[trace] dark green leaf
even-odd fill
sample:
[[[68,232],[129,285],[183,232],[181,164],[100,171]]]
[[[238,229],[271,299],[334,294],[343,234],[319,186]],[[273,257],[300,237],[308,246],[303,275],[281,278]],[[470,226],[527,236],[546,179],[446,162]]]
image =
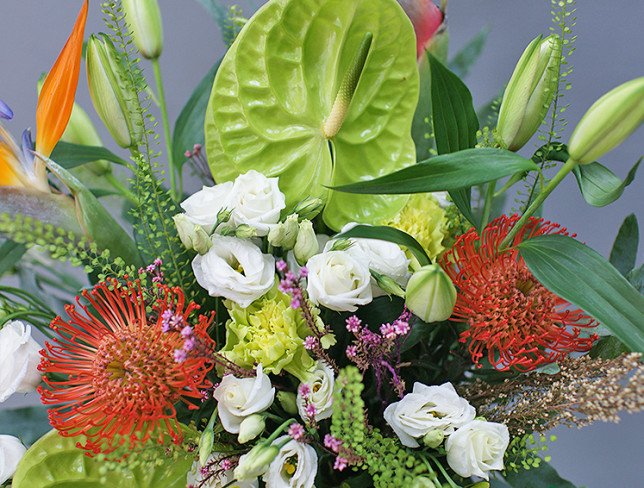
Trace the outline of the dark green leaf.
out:
[[[609,261],[621,274],[625,276],[635,267],[639,242],[639,231],[637,218],[634,214],[630,214],[623,222],[619,230],[610,254]]]
[[[10,240],[5,240],[0,247],[0,277],[9,270],[19,261],[26,251],[26,247],[24,245],[16,243]]]
[[[626,277],[628,281],[632,284],[639,293],[644,293],[644,264],[638,268],[632,270]]]
[[[474,64],[478,59],[486,43],[490,29],[485,27],[468,42],[454,57],[450,62],[449,65],[450,70],[460,78],[465,78]]]
[[[420,88],[418,101],[412,125],[412,135],[416,148],[416,157],[419,162],[430,157],[435,146],[432,124],[431,79],[431,75],[429,65],[429,61],[427,57],[423,57],[419,62]]]
[[[217,61],[197,86],[178,117],[174,127],[173,142],[174,160],[180,167],[186,161],[185,152],[188,150],[192,150],[195,144],[199,144],[204,145],[205,138],[204,133],[204,123],[206,111],[213,82],[218,68],[221,61]]]
[[[472,210],[471,201],[471,188],[462,188],[460,189],[455,189],[448,192],[450,196],[455,205],[464,217],[471,223],[476,226],[477,225],[477,220]]]
[[[630,352],[630,349],[623,344],[620,340],[613,336],[607,336],[598,341],[592,348],[589,353],[591,357],[595,358],[610,359],[616,358],[622,354]]]
[[[528,470],[521,470],[515,473],[508,473],[505,477],[505,483],[493,480],[490,485],[491,488],[504,488],[508,486],[515,488],[576,488],[574,484],[560,477],[554,468],[546,462],[542,462],[538,467],[534,467]]]
[[[525,241],[518,246],[520,252],[530,270],[543,285],[554,293],[582,309],[601,323],[633,351],[644,352],[644,297],[606,260],[593,250],[569,237],[561,235],[543,235]]]
[[[423,247],[413,237],[406,233],[395,228],[384,226],[375,226],[357,225],[349,230],[338,235],[337,238],[359,238],[376,239],[395,243],[407,247],[414,255],[422,266],[432,264]]]
[[[591,205],[597,207],[603,207],[617,200],[623,193],[625,188],[633,181],[642,158],[630,170],[625,180],[623,181],[607,168],[599,163],[595,162],[589,164],[577,166],[574,171],[577,182],[583,197]]]
[[[46,408],[39,406],[34,407],[0,410],[0,416],[1,434],[12,435],[19,438],[24,444],[28,446],[32,444],[43,435],[52,429],[49,422]]]
[[[434,157],[415,165],[376,179],[334,188],[339,191],[368,194],[399,194],[420,193],[438,191],[449,191],[469,187],[501,178],[520,172],[536,170],[537,166],[531,161],[520,156],[515,153],[501,149],[485,148],[470,149]]]
[[[56,146],[50,158],[61,166],[66,169],[71,169],[84,164],[100,160],[106,160],[121,165],[127,165],[127,162],[104,147],[79,145],[61,141]]]

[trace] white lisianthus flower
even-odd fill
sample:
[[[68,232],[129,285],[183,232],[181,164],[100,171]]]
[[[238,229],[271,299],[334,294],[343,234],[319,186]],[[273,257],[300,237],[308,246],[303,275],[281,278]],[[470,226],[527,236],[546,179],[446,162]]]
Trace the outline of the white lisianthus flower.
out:
[[[368,267],[363,263],[357,260],[345,251],[330,251],[312,257],[307,263],[308,274],[307,291],[312,302],[317,305],[321,305],[334,311],[356,311],[359,305],[365,305],[372,301],[371,276]]]
[[[312,405],[316,408],[315,420],[319,421],[330,417],[333,412],[333,397],[335,382],[333,369],[329,365],[322,361],[318,361],[314,370],[309,374],[304,383],[308,385],[310,392],[306,401],[299,388],[296,401],[300,417],[305,421],[309,418],[305,411],[307,403]]]
[[[441,431],[446,435],[452,434],[454,430],[473,420],[476,414],[475,410],[468,401],[458,396],[453,386],[449,382],[439,386],[428,386],[415,382],[412,392],[404,396],[402,400],[391,404],[385,409],[384,418],[398,436],[404,446],[415,448],[419,446],[418,439],[435,430]]]
[[[351,245],[345,251],[364,264],[369,268],[381,274],[392,278],[395,282],[404,287],[410,278],[409,266],[410,262],[405,253],[397,244],[390,242],[376,239],[358,238],[349,238]],[[349,223],[342,228],[340,232],[346,232],[359,224],[356,223]],[[329,251],[335,241],[329,241],[325,247],[325,251]]]
[[[244,224],[248,225],[256,230],[258,236],[266,236],[272,227],[279,223],[281,211],[286,207],[285,196],[279,189],[278,178],[268,178],[261,173],[252,170],[235,178],[232,190],[232,208],[231,221],[237,226]]]
[[[31,326],[18,321],[9,321],[0,330],[0,403],[5,402],[13,393],[26,393],[34,391],[40,382],[42,376],[37,367],[40,361],[39,351],[43,348],[31,337]]]
[[[243,420],[253,414],[265,411],[272,405],[275,394],[275,389],[271,384],[269,377],[263,373],[261,363],[257,368],[257,378],[238,378],[230,374],[225,376],[215,390],[213,395],[218,404],[219,417],[226,432],[238,434]]]
[[[216,222],[219,212],[224,209],[230,209],[232,204],[231,199],[233,184],[232,182],[226,182],[210,187],[205,186],[200,190],[181,203],[181,207],[184,209],[186,217],[193,223],[198,225],[202,225],[207,232],[211,232]]]
[[[268,470],[262,477],[268,488],[313,488],[318,464],[318,457],[314,448],[307,444],[292,440],[282,446],[278,454],[269,466]],[[282,436],[274,441],[272,445],[281,445],[289,436]]]
[[[473,420],[458,429],[446,439],[447,463],[457,474],[465,478],[476,476],[489,480],[488,472],[492,470],[501,470],[505,467],[503,461],[505,452],[509,444],[509,433],[507,427],[503,424],[478,420]]]
[[[213,476],[208,475],[206,480],[201,471],[201,466],[198,461],[194,462],[190,471],[187,476],[187,488],[258,488],[258,479],[239,481],[235,481],[232,469],[224,470],[218,465],[217,461],[225,458],[225,455],[220,453],[213,453],[207,459],[205,466],[213,466],[210,471],[216,471],[217,474]]]
[[[0,435],[0,484],[2,484],[13,476],[21,459],[24,455],[26,451],[26,447],[21,442],[18,438],[8,435]]]
[[[194,258],[192,265],[197,282],[212,296],[220,296],[231,300],[242,307],[247,307],[254,301],[262,296],[271,289],[274,284],[275,274],[275,258],[271,255],[263,254],[257,246],[248,240],[228,236],[212,235],[213,246],[203,255],[199,255]]]

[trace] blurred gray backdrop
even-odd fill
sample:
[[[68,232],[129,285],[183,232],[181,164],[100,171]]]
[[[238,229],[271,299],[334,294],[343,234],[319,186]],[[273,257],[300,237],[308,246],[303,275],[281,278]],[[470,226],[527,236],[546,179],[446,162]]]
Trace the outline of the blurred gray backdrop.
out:
[[[570,61],[573,65],[572,90],[566,92],[564,102],[571,105],[566,115],[571,130],[584,112],[599,96],[622,82],[644,75],[644,0],[579,0],[577,14],[577,49]],[[0,0],[0,97],[12,106],[16,117],[7,126],[17,138],[23,129],[35,125],[36,81],[41,73],[49,69],[68,35],[81,4],[81,0]],[[538,34],[547,35],[551,17],[549,0],[451,0],[447,11],[452,55],[485,26],[491,30],[483,55],[466,80],[478,106],[488,102],[507,81],[518,58],[527,44]],[[580,430],[556,429],[558,440],[551,445],[552,463],[561,474],[577,484],[593,488],[644,486],[643,465],[644,414],[624,415],[620,425],[599,424]],[[220,35],[214,23],[195,0],[160,0],[165,26],[165,50],[161,59],[171,119],[175,119],[195,86],[224,51]],[[572,177],[568,178],[545,204],[544,215],[576,232],[579,238],[606,256],[621,223],[628,214],[636,212],[643,227],[643,207],[644,173],[640,175],[618,202],[600,209],[590,207],[584,202]],[[602,158],[602,162],[622,178],[644,151],[644,131],[641,127],[624,145]],[[116,150],[94,113],[90,103],[83,71],[77,100],[94,118],[107,145]],[[104,30],[97,0],[92,3],[86,34]],[[262,1],[252,0],[233,2],[222,0],[226,4],[237,3],[249,16]],[[33,403],[35,398],[28,396],[9,400],[3,407]]]

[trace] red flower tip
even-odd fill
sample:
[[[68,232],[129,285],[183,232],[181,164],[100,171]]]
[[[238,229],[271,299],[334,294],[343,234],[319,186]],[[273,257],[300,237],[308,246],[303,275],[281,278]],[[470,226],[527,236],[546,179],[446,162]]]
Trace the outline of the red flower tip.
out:
[[[503,216],[490,223],[483,231],[480,237],[474,228],[460,236],[453,248],[442,257],[441,264],[459,290],[452,320],[466,323],[468,327],[460,336],[460,341],[468,344],[469,351],[475,364],[480,367],[480,360],[485,354],[493,366],[500,370],[516,369],[520,371],[530,371],[542,365],[558,361],[573,352],[587,352],[598,337],[594,334],[589,337],[580,337],[581,330],[596,326],[596,322],[579,310],[571,310],[570,303],[551,292],[535,279],[515,248],[500,251],[500,244],[518,219],[516,215],[511,217]],[[558,224],[532,218],[514,239],[513,246],[534,236],[548,234],[569,234]]]
[[[413,24],[417,39],[417,57],[419,58],[424,54],[425,50],[433,37],[438,31],[444,20],[444,12],[431,0],[399,0],[399,2],[409,17]]]

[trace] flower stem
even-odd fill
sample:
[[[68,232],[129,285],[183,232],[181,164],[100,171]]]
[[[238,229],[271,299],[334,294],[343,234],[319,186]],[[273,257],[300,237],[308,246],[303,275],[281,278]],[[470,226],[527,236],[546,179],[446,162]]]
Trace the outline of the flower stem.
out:
[[[124,197],[129,201],[134,204],[138,204],[138,201],[136,197],[133,192],[128,189],[122,182],[115,177],[113,173],[107,173],[104,177],[109,184],[114,188]]]
[[[480,229],[484,229],[488,222],[490,217],[492,204],[495,194],[496,185],[496,181],[492,181],[488,184],[484,204],[482,216],[480,225]]]
[[[507,248],[517,234],[529,219],[541,206],[545,200],[566,176],[576,167],[578,163],[572,159],[568,159],[566,163],[562,166],[558,172],[543,190],[539,194],[526,210],[521,217],[511,229],[506,237],[502,242],[500,248],[503,249]]]

